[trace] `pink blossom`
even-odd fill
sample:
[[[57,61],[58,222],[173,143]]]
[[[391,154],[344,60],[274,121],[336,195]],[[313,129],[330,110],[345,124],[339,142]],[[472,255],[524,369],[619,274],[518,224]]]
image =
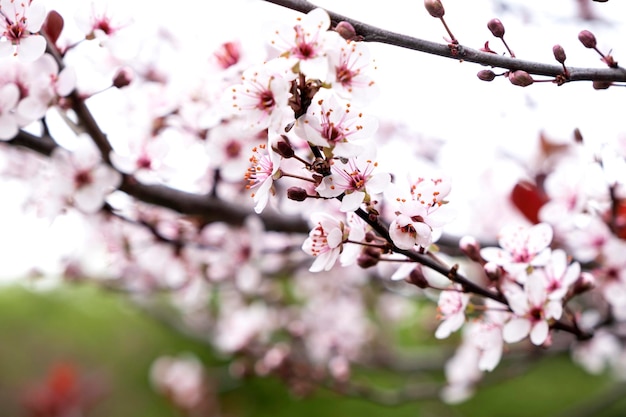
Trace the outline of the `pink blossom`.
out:
[[[8,56],[12,53],[21,60],[31,62],[43,55],[46,47],[46,42],[43,36],[39,35],[38,33],[44,21],[46,12],[44,5],[36,1],[32,2],[9,0],[0,0],[0,37],[4,37],[5,41],[0,41],[0,57]]]
[[[570,288],[577,280],[580,276],[581,272],[581,268],[578,262],[569,263],[565,251],[558,249],[553,251],[550,259],[543,268],[537,268],[537,273],[545,279],[549,299],[560,301],[564,298]]]
[[[445,178],[434,178],[428,179],[420,178],[411,186],[410,199],[396,198],[399,208],[395,213],[396,216],[390,225],[389,232],[394,244],[401,249],[410,250],[416,245],[426,248],[436,239],[435,231],[451,220],[453,214],[449,208],[445,199],[450,191],[450,181]]]
[[[284,57],[288,58],[292,66],[299,65],[299,70],[311,78],[325,80],[328,72],[328,59],[326,55],[328,49],[344,42],[337,32],[328,30],[330,26],[330,18],[327,12],[320,8],[316,8],[303,17],[298,17],[295,26],[285,26],[276,30],[270,44]]]
[[[84,212],[93,213],[101,208],[107,195],[121,184],[121,175],[116,171],[102,162],[97,149],[88,138],[82,137],[77,148],[72,153],[59,147],[54,151],[52,157],[53,175],[55,179],[53,193],[57,198],[70,203]]]
[[[377,119],[358,111],[353,110],[350,103],[343,103],[333,94],[322,90],[316,94],[311,105],[308,109],[306,114],[298,124],[298,129],[304,129],[304,136],[312,144],[331,149],[334,156],[346,158],[355,157],[364,151],[363,140],[373,136],[378,126]]]
[[[530,266],[541,266],[548,262],[550,255],[550,250],[549,246],[552,241],[553,232],[551,226],[545,222],[532,226],[510,225],[503,228],[498,235],[498,240],[501,248],[489,247],[481,249],[481,255],[485,260],[493,262],[501,266],[523,283],[525,277],[524,270]]]
[[[251,68],[245,71],[241,78],[241,83],[230,87],[224,92],[223,101],[236,114],[244,117],[250,127],[256,130],[268,128],[275,130],[282,130],[293,118],[293,111],[289,106],[288,102],[290,95],[290,83],[295,74],[288,74],[285,70],[276,64],[280,61],[274,60],[262,66]]]
[[[172,402],[183,409],[190,410],[197,406],[202,402],[207,390],[207,383],[206,378],[202,364],[199,359],[190,354],[184,354],[177,357],[166,356],[162,356],[156,359],[152,364],[150,371],[150,378],[153,385],[157,391],[170,398]]]
[[[379,93],[378,86],[368,74],[368,69],[372,69],[372,60],[371,60],[368,46],[362,42],[351,42],[329,51],[330,64],[333,69],[331,72],[330,83],[339,96],[343,98],[359,104],[365,104],[377,97]]]
[[[503,327],[503,340],[508,343],[515,343],[530,335],[531,342],[536,345],[541,345],[547,340],[549,333],[549,320],[554,319],[560,319],[562,312],[562,305],[560,300],[550,300],[546,281],[539,272],[533,271],[527,278],[523,289],[516,283],[508,282],[504,288],[504,294],[514,315]]]
[[[269,150],[265,143],[253,148],[253,156],[249,158],[251,165],[244,177],[248,182],[246,188],[254,190],[252,195],[255,205],[255,212],[260,213],[264,210],[269,200],[269,196],[274,193],[273,184],[274,179],[280,175],[279,167],[280,161],[280,156],[270,148]]]
[[[435,337],[439,339],[447,338],[453,332],[461,328],[465,321],[465,310],[470,298],[469,294],[462,292],[462,287],[456,283],[446,290],[440,292],[438,304],[438,311],[442,321],[439,325],[435,333]]]
[[[0,140],[9,140],[16,136],[19,130],[19,128],[15,113],[15,107],[17,106],[20,94],[19,89],[15,84],[9,83],[0,87]]]
[[[330,198],[345,194],[342,199],[341,208],[342,212],[354,211],[359,208],[363,202],[369,202],[371,195],[381,193],[391,181],[389,173],[372,173],[378,164],[369,160],[357,158],[353,158],[344,163],[337,161],[332,165],[331,170],[332,174],[325,177],[316,189],[320,196]]]

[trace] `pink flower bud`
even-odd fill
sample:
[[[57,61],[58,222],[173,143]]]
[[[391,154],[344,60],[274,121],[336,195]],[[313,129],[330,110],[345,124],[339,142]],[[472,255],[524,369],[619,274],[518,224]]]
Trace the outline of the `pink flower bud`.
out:
[[[478,78],[483,81],[492,81],[496,76],[496,75],[493,71],[489,70],[482,70],[477,73]]]
[[[62,16],[57,12],[55,10],[51,10],[46,17],[41,29],[46,35],[51,43],[55,45],[63,29],[64,25],[64,20]]]
[[[480,254],[480,250],[481,248],[480,244],[476,238],[472,236],[466,235],[461,238],[459,242],[459,247],[462,252],[471,260],[477,262],[482,263],[485,261]]]
[[[499,281],[503,276],[504,275],[504,271],[502,267],[498,265],[494,262],[487,262],[483,267],[484,270],[489,280],[495,282]]]
[[[592,85],[595,90],[599,90],[608,89],[613,83],[610,81],[593,81]]]
[[[409,275],[406,280],[410,283],[417,286],[419,288],[428,288],[430,285],[423,273],[420,265],[413,269]]]
[[[498,38],[502,38],[503,37],[505,33],[505,29],[502,23],[499,19],[495,18],[493,18],[488,22],[487,26],[493,35],[494,36]]]
[[[133,73],[131,69],[127,67],[124,67],[119,69],[115,76],[113,80],[113,86],[117,88],[122,88],[128,86],[132,82],[133,78]]]
[[[426,9],[432,17],[438,18],[442,18],[445,14],[445,10],[441,1],[439,0],[424,0],[424,5]]]
[[[593,49],[596,48],[597,43],[596,40],[595,36],[591,32],[587,30],[584,30],[579,33],[578,38],[583,45],[587,48]]]
[[[371,247],[367,247],[357,258],[357,265],[362,268],[366,269],[377,265],[380,260],[381,250]]]
[[[573,286],[573,293],[576,295],[586,292],[596,287],[596,285],[594,276],[588,272],[582,272],[578,279],[575,282]]]
[[[557,44],[553,46],[553,53],[555,58],[559,63],[564,64],[564,63],[566,59],[566,55],[562,46]]]
[[[286,159],[292,158],[293,157],[295,153],[291,145],[286,141],[278,141],[276,145],[273,149],[281,156]]]
[[[340,21],[335,28],[335,31],[343,38],[347,40],[353,40],[357,38],[356,30],[353,26],[353,25],[346,21]]]
[[[510,73],[508,78],[510,82],[514,85],[524,87],[531,85],[534,81],[532,77],[525,71],[521,70],[517,70]]]
[[[306,190],[300,187],[290,187],[287,191],[287,197],[292,200],[297,201],[303,201],[307,199],[308,198],[308,194]]]

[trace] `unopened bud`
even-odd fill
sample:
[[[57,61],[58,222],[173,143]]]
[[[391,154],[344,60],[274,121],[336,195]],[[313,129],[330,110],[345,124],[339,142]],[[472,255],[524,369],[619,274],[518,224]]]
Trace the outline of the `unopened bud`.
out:
[[[553,53],[555,58],[559,63],[564,64],[564,63],[566,59],[566,55],[564,50],[562,46],[557,44],[553,46]]]
[[[494,36],[498,38],[502,38],[505,34],[505,30],[504,26],[500,20],[496,18],[492,18],[488,23],[487,26],[493,35]]]
[[[292,158],[293,157],[295,153],[292,147],[288,142],[282,140],[277,142],[275,147],[273,149],[281,156],[286,159]]]
[[[459,247],[462,252],[471,260],[475,262],[484,263],[484,260],[480,254],[481,246],[477,239],[472,236],[466,235],[461,238],[459,242]]]
[[[356,30],[355,29],[353,25],[346,21],[340,21],[335,28],[335,30],[340,36],[346,40],[353,40],[357,38]]]
[[[583,293],[595,288],[595,278],[591,273],[587,272],[582,272],[578,279],[575,282],[573,286],[573,294],[576,295]]]
[[[366,269],[377,265],[380,259],[381,251],[378,249],[372,247],[368,247],[363,251],[361,253],[357,259],[357,265],[362,268]]]
[[[426,9],[432,17],[438,18],[442,18],[445,14],[445,10],[441,1],[439,0],[424,0],[424,5]]]
[[[308,198],[308,194],[306,190],[300,187],[290,187],[287,191],[287,197],[292,200],[297,201],[303,201],[307,199]]]
[[[407,278],[406,281],[420,288],[424,289],[429,287],[430,285],[428,281],[424,275],[422,269],[420,265],[417,265],[411,272]]]
[[[117,88],[122,88],[128,86],[132,82],[133,78],[133,73],[131,69],[127,67],[124,67],[119,69],[113,79],[113,86]]]
[[[477,73],[478,78],[483,81],[492,81],[494,78],[495,80],[496,75],[493,71],[489,70],[482,70]]]
[[[592,82],[592,85],[594,89],[599,90],[608,89],[613,83],[610,81],[597,81],[597,80]]]
[[[534,81],[532,77],[525,71],[521,70],[517,70],[510,73],[508,78],[510,82],[514,85],[524,87],[531,85]]]
[[[500,280],[504,274],[504,272],[501,266],[493,262],[487,262],[483,267],[484,270],[489,280],[493,282],[496,282]]]
[[[578,38],[583,45],[587,48],[593,49],[596,48],[597,42],[595,37],[592,32],[591,32],[587,30],[584,30],[579,33]]]

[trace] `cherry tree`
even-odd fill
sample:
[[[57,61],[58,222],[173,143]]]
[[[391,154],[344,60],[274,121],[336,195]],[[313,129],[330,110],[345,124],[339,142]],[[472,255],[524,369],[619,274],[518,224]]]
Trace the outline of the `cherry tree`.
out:
[[[144,308],[185,332],[200,338],[231,360],[234,374],[278,375],[294,392],[304,395],[321,386],[387,403],[436,396],[453,403],[470,398],[486,372],[497,372],[510,355],[525,361],[549,351],[569,352],[574,361],[593,374],[610,368],[619,380],[626,376],[626,353],[622,329],[626,314],[626,145],[619,131],[599,130],[589,139],[584,129],[609,117],[586,100],[590,91],[605,108],[625,84],[626,73],[602,38],[611,32],[592,28],[613,2],[576,1],[566,22],[580,29],[553,42],[531,42],[505,25],[506,17],[534,12],[524,3],[495,1],[471,5],[490,18],[465,22],[477,44],[467,43],[453,23],[464,6],[433,0],[413,4],[437,42],[385,29],[301,0],[244,1],[250,13],[276,15],[249,33],[233,14],[229,36],[193,27],[181,34],[165,26],[138,24],[120,8],[93,3],[76,17],[35,0],[19,3],[1,0],[0,135],[5,179],[31,190],[23,199],[23,211],[77,236],[51,268],[65,280],[86,280],[107,289],[125,292]],[[402,350],[392,335],[420,310],[430,318],[423,328],[451,350],[439,359],[447,382],[440,386],[400,387],[392,394],[352,379],[354,366],[401,368]],[[154,365],[155,386],[190,416],[200,399],[205,377],[194,358],[165,358]],[[561,105],[531,120],[526,109],[506,114],[504,95],[525,99],[528,108],[547,97],[569,97],[568,88],[585,95],[574,106],[592,122],[563,116]],[[420,66],[386,59],[387,52],[405,51],[447,71],[424,82]],[[493,128],[510,146],[489,150],[479,137]],[[527,125],[545,123],[571,132],[559,138],[543,130],[529,137]],[[477,106],[461,115],[451,102],[465,94]],[[441,135],[460,127],[465,137],[448,143]],[[436,119],[429,137],[415,129]],[[523,60],[522,55],[541,47],[538,60]],[[382,75],[391,74],[401,91],[393,91]],[[485,105],[477,95],[488,89],[492,103]],[[431,86],[417,98],[411,85]],[[54,274],[34,262],[32,272]],[[198,44],[196,36],[214,37]],[[570,65],[573,57],[588,64]]]

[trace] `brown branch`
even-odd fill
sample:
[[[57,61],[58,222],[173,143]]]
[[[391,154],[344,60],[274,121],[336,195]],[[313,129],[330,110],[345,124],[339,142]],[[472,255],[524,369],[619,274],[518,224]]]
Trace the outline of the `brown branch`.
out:
[[[119,189],[143,202],[171,209],[183,214],[198,216],[208,222],[220,221],[234,225],[241,225],[252,212],[248,207],[235,205],[212,196],[202,195],[186,192],[161,185],[147,185],[139,183],[135,178],[126,174]],[[267,211],[260,215],[267,229],[271,230],[294,233],[308,233],[309,227],[306,221],[299,217],[283,215]],[[40,137],[21,130],[16,137],[7,143],[17,146],[28,148],[49,157],[58,146],[54,140],[47,136]]]
[[[470,62],[514,71],[523,70],[531,74],[555,77],[563,75],[563,66],[547,64],[484,52],[461,45],[454,45],[454,49],[447,45],[408,36],[379,28],[330,11],[328,12],[334,25],[342,21],[348,22],[354,26],[358,35],[362,36],[364,41],[382,43],[400,47],[456,60]],[[620,68],[589,68],[567,67],[569,74],[568,81],[599,81],[626,82],[626,69]],[[318,7],[305,0],[263,0],[296,11],[306,13]]]

